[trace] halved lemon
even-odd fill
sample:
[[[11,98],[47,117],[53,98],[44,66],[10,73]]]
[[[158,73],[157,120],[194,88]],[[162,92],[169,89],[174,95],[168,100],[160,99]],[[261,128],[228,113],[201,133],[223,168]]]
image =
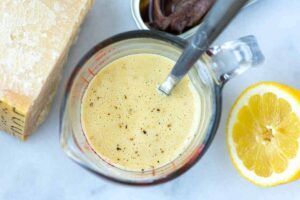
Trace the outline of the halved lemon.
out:
[[[256,184],[262,186],[272,186],[289,182],[297,179],[300,175],[300,91],[287,86],[271,82],[263,82],[250,87],[243,92],[234,104],[229,116],[227,126],[227,142],[231,159],[234,165],[243,177]]]

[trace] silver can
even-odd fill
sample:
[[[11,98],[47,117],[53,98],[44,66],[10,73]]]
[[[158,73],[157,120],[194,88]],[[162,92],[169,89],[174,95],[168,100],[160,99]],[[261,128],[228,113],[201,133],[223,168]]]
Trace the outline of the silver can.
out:
[[[139,29],[148,30],[149,30],[149,28],[145,23],[142,18],[140,10],[140,4],[141,0],[131,0],[131,9],[132,15]],[[200,24],[196,26],[183,33],[179,35],[178,36],[184,39],[187,39],[191,37],[196,31]],[[257,1],[258,0],[249,0],[249,2],[246,6],[246,7]]]

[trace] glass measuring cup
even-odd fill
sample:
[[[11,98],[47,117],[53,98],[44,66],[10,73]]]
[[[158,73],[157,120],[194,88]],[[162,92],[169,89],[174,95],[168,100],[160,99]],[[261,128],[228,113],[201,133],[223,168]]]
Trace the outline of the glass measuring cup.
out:
[[[181,155],[171,162],[161,167],[143,172],[129,171],[116,167],[112,164],[104,161],[89,145],[82,128],[81,121],[81,101],[89,83],[98,72],[108,64],[117,59],[131,54],[148,53],[161,55],[176,61],[182,52],[187,41],[175,36],[160,32],[148,31],[131,31],[110,38],[100,43],[90,50],[81,60],[74,70],[68,82],[61,108],[60,119],[60,144],[66,154],[73,160],[86,169],[100,176],[117,182],[135,185],[148,185],[160,183],[170,180],[180,175],[196,163],[206,151],[214,137],[219,123],[221,112],[221,92],[223,84],[234,76],[259,63],[264,59],[253,36],[250,36],[209,49],[196,63],[189,73],[189,78],[199,93],[201,104],[201,118],[198,125],[198,129],[197,133],[188,146]]]

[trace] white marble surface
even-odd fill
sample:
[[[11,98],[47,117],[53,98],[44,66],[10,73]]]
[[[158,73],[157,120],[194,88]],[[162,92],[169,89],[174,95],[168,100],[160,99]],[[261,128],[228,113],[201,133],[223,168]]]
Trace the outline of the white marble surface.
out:
[[[300,197],[299,181],[277,187],[265,189],[254,186],[239,176],[229,159],[225,143],[225,123],[229,110],[237,96],[249,85],[256,82],[270,80],[285,83],[300,89],[300,0],[261,0],[245,10],[238,16],[218,39],[218,43],[233,39],[248,34],[253,34],[257,36],[266,57],[266,62],[259,68],[253,69],[245,74],[229,82],[224,89],[223,113],[221,123],[216,137],[208,151],[201,161],[185,174],[173,181],[162,185],[144,188],[129,187],[108,182],[91,174],[75,164],[64,155],[59,146],[58,139],[58,115],[60,94],[56,99],[50,116],[37,132],[27,142],[23,143],[5,134],[0,134],[0,200],[42,200],[119,199],[123,200],[140,199],[148,200],[157,199],[231,199],[263,199],[296,199]],[[78,42],[72,49],[65,71],[64,82],[74,66],[86,51],[90,49],[95,43],[114,34],[128,30],[137,29],[130,13],[129,0],[96,0],[96,4],[87,19],[82,29]]]

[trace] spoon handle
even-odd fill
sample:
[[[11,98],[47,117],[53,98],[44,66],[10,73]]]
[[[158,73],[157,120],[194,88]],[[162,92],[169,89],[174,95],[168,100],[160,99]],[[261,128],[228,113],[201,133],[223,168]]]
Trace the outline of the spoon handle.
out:
[[[159,90],[168,95],[172,92],[171,91],[175,86],[187,73],[190,69],[203,53],[207,50],[210,45],[217,37],[229,23],[238,12],[249,0],[217,0],[216,2],[205,18],[197,31],[190,41],[182,54],[176,63],[171,72],[165,81],[159,88]]]

